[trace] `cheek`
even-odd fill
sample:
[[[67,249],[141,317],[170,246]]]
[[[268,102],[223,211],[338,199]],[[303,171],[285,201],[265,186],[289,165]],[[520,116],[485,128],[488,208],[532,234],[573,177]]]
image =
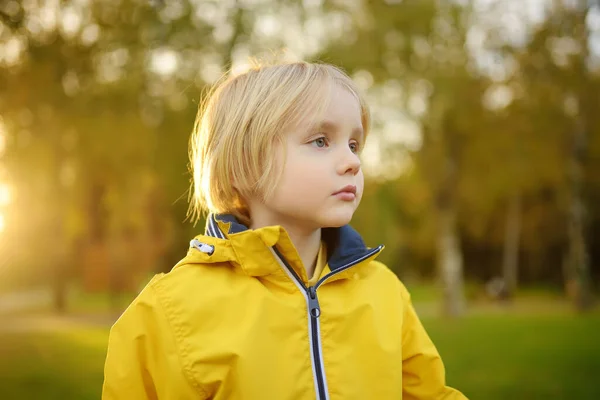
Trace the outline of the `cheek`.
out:
[[[362,169],[360,169],[356,175],[357,189],[360,188],[361,191],[361,193],[364,188],[364,175]]]
[[[276,190],[278,199],[286,201],[296,201],[303,198],[308,200],[307,195],[315,195],[322,192],[325,193],[331,188],[327,178],[323,167],[317,163],[297,157],[289,156],[287,161],[283,169],[280,182]]]
[[[292,191],[301,193],[305,191],[318,188],[326,185],[323,168],[318,165],[319,164],[303,161],[293,162],[297,160],[291,160],[291,162],[287,164],[284,170],[282,182],[286,187]]]
[[[364,176],[362,170],[362,168],[357,175],[357,182],[356,180],[358,198],[359,202],[362,197],[364,190]]]

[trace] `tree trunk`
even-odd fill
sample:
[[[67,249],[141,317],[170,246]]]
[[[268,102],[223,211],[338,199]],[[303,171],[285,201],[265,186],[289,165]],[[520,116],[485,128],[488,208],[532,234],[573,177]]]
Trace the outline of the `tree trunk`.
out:
[[[443,291],[443,314],[452,317],[457,317],[463,314],[465,309],[463,274],[463,260],[457,223],[457,198],[456,194],[458,171],[458,163],[459,143],[453,131],[446,126],[450,101],[442,97],[431,101],[429,146],[435,160],[429,172],[435,193],[437,218],[437,268]]]
[[[438,267],[443,287],[443,310],[445,315],[454,317],[462,315],[465,309],[465,305],[463,275],[463,261],[457,229],[456,216],[456,211],[452,205],[448,204],[438,209],[438,234],[437,239]]]
[[[55,313],[60,314],[64,314],[67,310],[68,288],[68,261],[66,255],[65,243],[64,238],[64,233],[55,231],[53,240],[55,247],[52,261],[53,267],[53,272],[51,282],[53,297],[53,308]],[[61,225],[59,229],[63,228]]]
[[[445,315],[455,317],[463,315],[465,308],[463,273],[463,260],[457,223],[457,211],[456,186],[458,170],[456,158],[457,150],[456,141],[448,134],[444,141],[442,156],[444,160],[439,171],[440,177],[437,196],[438,229],[437,234],[437,251],[438,269],[443,287],[443,310]]]
[[[568,213],[568,254],[566,268],[566,285],[567,293],[573,300],[578,310],[586,310],[591,306],[590,275],[589,255],[585,232],[585,222],[586,208],[582,193],[584,164],[583,159],[586,138],[583,121],[579,118],[575,134],[569,175],[570,181],[570,203]]]
[[[67,312],[68,300],[69,261],[69,253],[70,249],[67,239],[67,230],[66,226],[67,212],[67,199],[68,197],[67,188],[61,176],[63,170],[66,153],[62,143],[62,133],[59,128],[55,133],[56,137],[52,145],[55,159],[55,169],[51,172],[52,186],[52,191],[51,195],[58,204],[54,211],[50,224],[50,230],[49,234],[53,242],[53,252],[52,256],[53,272],[51,283],[53,295],[53,307],[56,314],[63,314]]]
[[[521,229],[521,198],[520,193],[516,192],[510,197],[506,219],[505,236],[503,254],[503,260],[502,264],[503,270],[503,278],[507,297],[512,298],[517,287],[518,281],[518,272],[519,248]]]
[[[570,144],[570,158],[568,175],[569,183],[568,240],[568,253],[566,266],[566,280],[567,292],[575,303],[575,307],[579,310],[585,310],[591,307],[592,299],[590,287],[590,263],[588,247],[586,241],[586,228],[585,224],[587,212],[583,190],[585,182],[585,162],[587,150],[588,121],[597,111],[589,106],[592,102],[587,91],[587,83],[590,79],[589,72],[586,62],[589,56],[589,30],[586,23],[591,4],[585,0],[579,0],[577,5],[575,22],[581,29],[574,29],[575,27],[563,24],[563,28],[573,35],[580,45],[582,50],[579,61],[576,65],[578,70],[576,75],[579,81],[574,85],[575,89],[573,95],[576,105],[569,111],[574,121],[574,130]]]

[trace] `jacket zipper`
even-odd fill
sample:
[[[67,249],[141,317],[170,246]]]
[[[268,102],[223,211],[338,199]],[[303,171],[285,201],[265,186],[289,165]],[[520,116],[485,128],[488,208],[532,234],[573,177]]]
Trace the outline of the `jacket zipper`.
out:
[[[328,394],[326,388],[325,374],[323,368],[322,356],[321,351],[319,317],[321,312],[315,287],[313,286],[307,288],[308,300],[308,306],[310,318],[310,324],[312,347],[312,352],[314,371],[316,378],[318,395],[317,399],[322,400],[328,399]]]
[[[317,400],[328,400],[328,393],[326,384],[325,373],[323,369],[322,350],[320,338],[320,328],[319,319],[321,311],[316,291],[321,284],[334,275],[348,269],[381,251],[384,246],[380,246],[363,256],[350,262],[321,278],[314,286],[306,287],[293,269],[287,262],[274,245],[272,248],[276,256],[282,263],[285,269],[296,284],[306,295],[307,304],[310,323],[310,337],[312,352],[312,361],[315,378],[317,396]]]

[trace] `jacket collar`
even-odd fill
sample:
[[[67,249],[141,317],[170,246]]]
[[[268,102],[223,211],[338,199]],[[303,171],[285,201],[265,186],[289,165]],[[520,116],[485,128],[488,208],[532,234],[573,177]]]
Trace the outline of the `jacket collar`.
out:
[[[187,259],[190,263],[190,256],[200,262],[215,262],[230,261],[242,268],[244,272],[252,276],[262,276],[276,274],[287,280],[287,276],[274,256],[271,248],[275,247],[285,260],[302,279],[308,279],[300,258],[287,233],[282,226],[270,226],[253,230],[242,224],[232,214],[209,214],[206,219],[205,234],[197,237],[195,241],[212,247],[214,251],[202,250],[205,254],[190,249]],[[327,263],[330,270],[339,274],[341,278],[350,275],[342,272],[349,265],[373,258],[379,254],[383,246],[376,249],[367,248],[360,234],[349,225],[336,228],[322,228],[322,238],[327,246]],[[198,244],[191,246],[198,248]]]

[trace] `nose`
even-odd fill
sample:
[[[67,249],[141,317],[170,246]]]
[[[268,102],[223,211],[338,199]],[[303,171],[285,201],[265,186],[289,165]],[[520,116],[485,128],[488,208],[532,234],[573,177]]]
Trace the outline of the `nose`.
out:
[[[360,159],[357,154],[353,152],[348,148],[344,150],[338,165],[338,174],[343,175],[350,173],[353,175],[355,175],[359,172],[361,167],[361,163]]]

